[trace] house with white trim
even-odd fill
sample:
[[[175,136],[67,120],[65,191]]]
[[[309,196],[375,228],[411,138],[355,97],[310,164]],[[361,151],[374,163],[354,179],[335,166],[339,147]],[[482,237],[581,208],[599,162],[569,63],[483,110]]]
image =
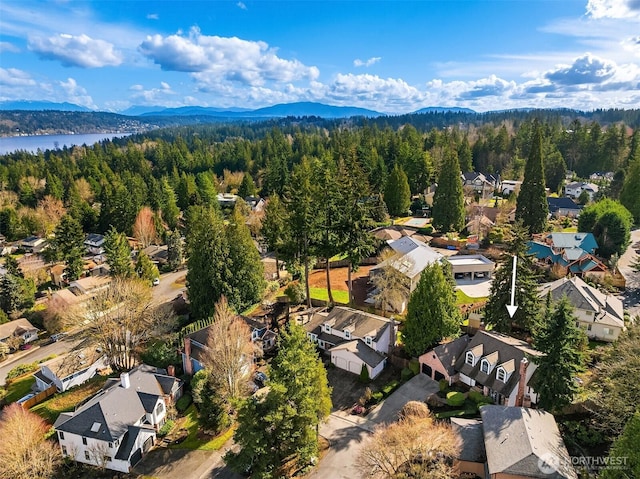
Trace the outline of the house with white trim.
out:
[[[76,351],[72,351],[65,355],[54,358],[40,365],[40,369],[33,374],[36,380],[36,386],[38,390],[43,391],[47,389],[52,385],[55,385],[58,392],[63,392],[72,387],[82,384],[96,375],[99,370],[106,369],[107,363],[104,353],[94,347],[89,347]]]
[[[606,294],[584,282],[581,278],[575,276],[561,278],[553,282],[540,285],[539,294],[542,299],[546,298],[549,293],[553,301],[557,301],[565,296],[573,307],[578,327],[582,328],[590,339],[611,342],[615,341],[625,328],[624,319],[624,307],[622,301],[613,295]]]
[[[20,318],[15,320],[0,324],[0,342],[5,342],[12,337],[19,337],[22,343],[25,344],[34,341],[38,338],[39,329],[34,326],[25,318]]]
[[[122,373],[120,380],[114,379],[108,381],[99,393],[80,406],[72,413],[62,413],[56,421],[54,426],[62,453],[66,457],[79,462],[121,472],[129,473],[131,469],[153,445],[157,430],[165,423],[168,402],[177,400],[181,394],[182,382],[164,371],[147,365],[141,365],[128,372]]]
[[[576,199],[580,196],[583,191],[587,192],[589,196],[589,201],[593,201],[594,195],[599,191],[599,187],[595,183],[581,182],[572,182],[565,185],[565,195],[570,197]]]
[[[324,312],[315,313],[309,322],[303,325],[307,333],[308,338],[317,345],[319,349],[330,355],[331,361],[335,366],[355,374],[360,374],[364,365],[367,369],[371,379],[377,377],[385,367],[388,355],[394,349],[397,330],[397,325],[396,321],[366,312],[342,306],[336,306],[330,313]]]
[[[84,243],[86,249],[88,253],[95,255],[100,255],[104,254],[105,250],[104,251],[105,236],[99,234],[91,233],[86,236]]]

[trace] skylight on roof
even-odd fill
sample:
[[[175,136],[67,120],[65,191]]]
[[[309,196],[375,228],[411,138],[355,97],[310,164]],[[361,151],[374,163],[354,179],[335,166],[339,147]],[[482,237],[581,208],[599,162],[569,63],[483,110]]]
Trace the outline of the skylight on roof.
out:
[[[98,422],[94,422],[91,428],[91,432],[95,432],[94,433],[99,431],[101,425],[102,424]]]

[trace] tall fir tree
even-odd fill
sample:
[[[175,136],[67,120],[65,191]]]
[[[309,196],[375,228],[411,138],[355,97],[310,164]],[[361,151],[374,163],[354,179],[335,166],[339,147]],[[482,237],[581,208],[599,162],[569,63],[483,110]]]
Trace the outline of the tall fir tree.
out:
[[[464,228],[465,214],[463,189],[458,160],[456,151],[449,147],[445,153],[438,180],[433,202],[433,219],[432,224],[437,230],[444,233],[451,232],[459,232]]]
[[[490,295],[484,310],[486,323],[499,332],[508,333],[512,332],[512,324],[519,328],[530,331],[535,324],[540,307],[540,300],[537,293],[538,277],[532,257],[527,254],[527,244],[528,234],[521,221],[517,221],[511,232],[511,238],[508,242],[507,254],[505,254],[494,274]],[[513,256],[517,256],[516,269],[515,296],[515,304],[519,307],[511,319],[506,308],[510,301],[512,284]]]
[[[151,260],[147,254],[143,251],[139,251],[136,263],[136,271],[139,277],[143,280],[149,285],[151,285],[154,279],[159,278],[159,271],[157,267]]]
[[[547,225],[548,211],[548,207],[542,157],[542,129],[537,119],[534,123],[529,154],[525,167],[524,178],[517,198],[516,219],[522,220],[523,224],[530,233],[540,233],[544,231]]]
[[[411,197],[410,189],[407,176],[403,170],[396,164],[387,179],[384,194],[384,200],[387,206],[388,211],[391,216],[406,216],[408,209],[410,205]]]
[[[634,157],[630,158],[630,161],[627,174],[626,173],[620,196],[620,201],[632,214],[636,224],[640,224],[640,148],[638,148]]]
[[[120,233],[113,226],[105,237],[105,241],[104,245],[106,260],[109,266],[111,276],[125,278],[133,276],[133,269],[131,261],[131,250],[127,238],[124,233]]]
[[[265,209],[265,215],[262,224],[261,232],[265,239],[270,250],[275,253],[276,264],[276,268],[279,273],[280,270],[279,260],[286,251],[286,247],[290,242],[289,236],[290,232],[287,226],[287,211],[283,203],[278,195],[274,193],[268,200]]]
[[[233,470],[245,473],[249,471],[253,477],[266,479],[285,476],[284,466],[300,469],[310,464],[318,453],[318,424],[329,415],[331,408],[331,389],[328,384],[325,370],[312,343],[308,339],[302,327],[290,322],[288,329],[283,331],[278,353],[271,366],[269,392],[262,396],[254,396],[246,400],[238,413],[238,425],[233,439],[240,450],[227,452],[224,459]]]
[[[248,172],[245,172],[241,183],[238,190],[238,196],[244,199],[250,196],[255,196],[257,191],[256,186],[252,177]]]
[[[218,211],[210,207],[200,206],[191,206],[187,212],[186,243],[187,263],[188,269],[186,278],[188,295],[191,305],[191,311],[196,319],[205,319],[211,317],[214,311],[215,304],[222,295],[227,293],[227,280],[231,275],[228,245],[225,236],[223,221]]]
[[[402,333],[402,337],[406,352],[413,357],[417,357],[423,353],[430,347],[442,339],[457,334],[462,323],[462,319],[460,311],[456,304],[456,295],[452,287],[453,280],[450,267],[439,263],[432,263],[423,270],[416,288],[410,296],[406,319]]]
[[[587,342],[584,332],[576,326],[576,319],[573,313],[573,307],[565,296],[552,305],[552,309],[547,315],[546,319],[534,333],[533,346],[543,355],[532,358],[537,365],[536,376],[532,385],[538,396],[538,402],[539,406],[549,411],[561,411],[564,406],[570,404],[579,388],[575,380],[576,375],[583,370],[584,357],[581,349],[585,347]]]
[[[85,250],[84,245],[84,235],[80,222],[72,216],[68,214],[62,217],[55,231],[55,236],[51,242],[51,246],[57,257],[62,259],[65,263],[66,268],[65,272],[67,281],[73,281],[77,280],[82,272],[83,264],[82,258]]]
[[[182,237],[178,230],[171,230],[166,232],[165,240],[167,245],[167,264],[172,269],[176,269],[181,266],[184,260],[184,247]]]

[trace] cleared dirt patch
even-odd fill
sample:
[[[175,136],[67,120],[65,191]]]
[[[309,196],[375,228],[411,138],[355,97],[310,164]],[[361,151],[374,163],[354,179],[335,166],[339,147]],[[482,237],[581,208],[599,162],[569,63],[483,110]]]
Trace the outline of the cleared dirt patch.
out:
[[[368,278],[369,272],[373,266],[361,266],[357,271],[352,273],[353,290],[355,301],[357,305],[364,305],[368,286]],[[348,291],[348,267],[332,268],[330,274],[331,286],[332,290]],[[326,271],[318,269],[312,272],[309,276],[309,283],[310,287],[323,288],[327,288],[326,275]]]

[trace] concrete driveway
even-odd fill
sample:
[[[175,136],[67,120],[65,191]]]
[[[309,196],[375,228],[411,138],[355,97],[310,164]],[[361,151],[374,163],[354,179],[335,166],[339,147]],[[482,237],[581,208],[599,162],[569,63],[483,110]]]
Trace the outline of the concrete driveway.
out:
[[[474,280],[466,279],[456,279],[457,288],[464,292],[468,297],[475,298],[486,297],[490,295],[490,291],[492,283],[492,278],[486,278],[484,279],[478,279]]]
[[[413,400],[418,401],[425,401],[428,396],[439,391],[439,383],[423,374],[419,374],[408,381],[381,403],[365,417],[349,415],[347,411],[336,411],[331,414],[327,422],[320,427],[320,434],[330,442],[330,449],[320,462],[318,466],[308,477],[315,479],[355,479],[367,477],[355,464],[360,451],[375,428],[382,424],[386,424],[396,421],[398,413],[406,403]]]

